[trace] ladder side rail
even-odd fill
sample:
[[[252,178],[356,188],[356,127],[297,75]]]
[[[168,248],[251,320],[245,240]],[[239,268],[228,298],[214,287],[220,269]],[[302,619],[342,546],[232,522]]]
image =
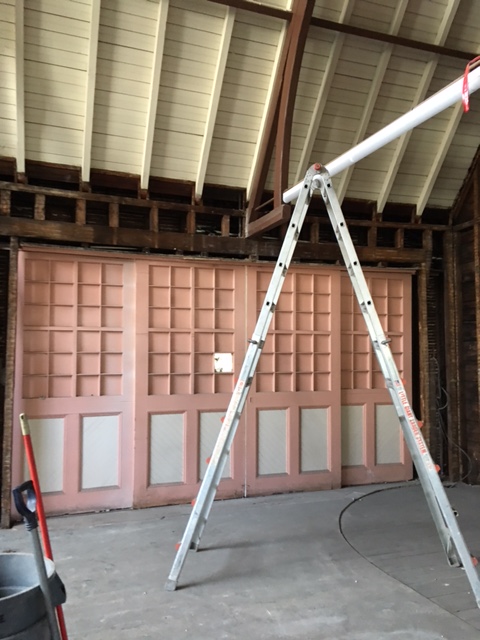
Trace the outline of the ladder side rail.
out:
[[[294,209],[265,297],[241,370],[226,412],[225,418],[218,437],[180,544],[165,586],[166,591],[175,591],[189,548],[197,549],[213,502],[253,379],[254,374],[286,275],[288,270],[312,196],[312,181],[318,170],[320,165],[313,165],[306,174],[301,192]]]
[[[449,560],[453,560],[457,552],[468,578],[478,605],[480,607],[480,582],[477,571],[474,566],[450,504],[410,404],[389,346],[368,289],[366,281],[334,190],[328,173],[324,168],[320,176],[321,192],[345,262],[358,301],[367,325],[374,348],[395,408],[399,417],[403,433],[414,462],[435,523]],[[451,535],[447,538],[445,529]]]

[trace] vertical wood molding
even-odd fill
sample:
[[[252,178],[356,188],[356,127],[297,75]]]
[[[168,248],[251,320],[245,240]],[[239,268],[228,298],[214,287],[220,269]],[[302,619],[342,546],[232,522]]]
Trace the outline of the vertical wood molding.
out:
[[[8,307],[6,344],[5,379],[4,426],[2,440],[2,474],[0,526],[7,529],[11,523],[11,495],[12,485],[11,481],[12,465],[13,427],[15,417],[13,413],[14,403],[15,355],[17,318],[18,264],[18,239],[13,237],[10,240],[10,252],[8,286]]]
[[[428,333],[428,286],[430,275],[432,251],[432,231],[424,231],[423,238],[423,247],[426,253],[425,260],[420,269],[418,276],[418,310],[419,332],[419,370],[420,392],[420,411],[423,422],[423,426],[422,433],[429,448],[431,444],[431,430],[432,426],[431,405],[432,401],[431,392],[431,372]]]
[[[458,325],[460,309],[458,280],[456,266],[456,234],[452,229],[444,234],[444,272],[445,276],[444,287],[445,309],[445,343],[446,389],[449,400],[447,410],[448,464],[450,481],[458,481],[461,475],[460,468],[461,463],[459,446],[460,442],[460,411],[459,378],[460,374],[459,365]]]

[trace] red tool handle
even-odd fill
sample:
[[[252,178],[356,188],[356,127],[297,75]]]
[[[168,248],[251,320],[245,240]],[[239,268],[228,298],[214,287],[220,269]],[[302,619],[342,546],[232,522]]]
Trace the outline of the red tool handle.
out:
[[[36,465],[28,421],[27,417],[23,413],[19,415],[27,461],[30,475],[36,497],[36,509],[40,530],[45,555],[49,559],[53,561],[53,555],[46,521],[45,514]],[[60,632],[62,640],[68,640],[68,638],[62,606],[58,604],[56,611]]]

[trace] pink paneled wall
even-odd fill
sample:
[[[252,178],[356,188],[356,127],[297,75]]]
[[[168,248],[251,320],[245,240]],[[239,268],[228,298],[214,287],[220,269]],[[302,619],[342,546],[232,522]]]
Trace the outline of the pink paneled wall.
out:
[[[234,385],[271,276],[272,266],[225,262],[131,258],[43,251],[23,251],[20,256],[19,309],[15,412],[25,411],[30,418],[47,511],[57,512],[184,502],[195,497]],[[292,267],[287,277],[219,491],[220,497],[339,486],[343,483],[374,482],[410,478],[411,467],[387,393],[347,276],[341,268]],[[410,274],[384,270],[367,272],[369,283],[398,365],[409,382],[411,363]],[[25,473],[19,428],[15,440],[14,482],[21,481]]]

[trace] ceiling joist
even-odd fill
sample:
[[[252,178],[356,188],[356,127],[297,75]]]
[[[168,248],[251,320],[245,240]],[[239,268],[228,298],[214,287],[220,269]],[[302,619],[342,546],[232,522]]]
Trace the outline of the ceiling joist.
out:
[[[198,201],[202,198],[203,190],[215,125],[227,61],[235,19],[235,9],[229,7],[227,10],[222,33],[214,79],[210,99],[204,133],[201,146],[195,184],[195,199]]]
[[[99,32],[101,0],[92,0],[88,54],[86,91],[84,123],[82,153],[81,177],[82,181],[88,183],[90,180],[92,143],[96,80],[97,58]]]
[[[155,40],[151,78],[150,91],[148,102],[147,117],[145,129],[145,136],[142,157],[142,163],[140,181],[140,188],[147,191],[149,182],[156,119],[160,80],[164,49],[166,28],[169,8],[169,0],[159,0]]]
[[[16,153],[17,173],[21,174],[25,174],[25,102],[24,71],[24,0],[17,0],[15,4],[15,80],[16,102]]]

